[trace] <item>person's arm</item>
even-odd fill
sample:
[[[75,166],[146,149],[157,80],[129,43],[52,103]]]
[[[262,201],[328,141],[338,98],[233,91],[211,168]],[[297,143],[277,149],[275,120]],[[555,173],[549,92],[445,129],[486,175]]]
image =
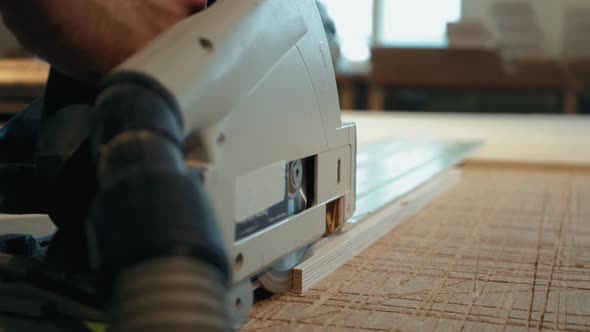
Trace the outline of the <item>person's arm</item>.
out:
[[[96,82],[107,72],[143,47],[156,36],[174,24],[188,16],[206,7],[207,0],[17,0],[0,0],[0,11],[7,26],[27,50],[45,59],[59,70],[73,77],[89,82]]]

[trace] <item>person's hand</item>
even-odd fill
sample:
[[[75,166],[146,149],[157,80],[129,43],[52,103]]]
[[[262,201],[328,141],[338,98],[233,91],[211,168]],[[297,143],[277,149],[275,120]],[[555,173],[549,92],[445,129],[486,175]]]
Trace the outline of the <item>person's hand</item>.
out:
[[[106,73],[143,47],[156,36],[179,21],[206,7],[207,0],[0,0],[0,11],[7,26],[27,50],[45,59],[59,70],[73,77],[89,82],[96,82]]]

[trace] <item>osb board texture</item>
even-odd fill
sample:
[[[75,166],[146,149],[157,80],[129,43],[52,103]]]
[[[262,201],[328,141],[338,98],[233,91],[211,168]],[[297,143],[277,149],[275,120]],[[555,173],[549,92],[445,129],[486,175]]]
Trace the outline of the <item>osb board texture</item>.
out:
[[[590,172],[572,171],[472,168],[466,170],[460,183],[440,198],[335,272],[304,296],[289,293],[255,304],[244,330],[281,331],[427,331],[434,330],[463,331],[525,331],[548,330],[575,331],[590,330]]]

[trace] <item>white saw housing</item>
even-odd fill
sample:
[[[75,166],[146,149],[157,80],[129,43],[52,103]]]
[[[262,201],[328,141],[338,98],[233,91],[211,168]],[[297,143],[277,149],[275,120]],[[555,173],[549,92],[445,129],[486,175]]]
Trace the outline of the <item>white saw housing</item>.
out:
[[[115,70],[140,72],[157,81],[175,97],[183,113],[186,138],[186,160],[188,165],[202,170],[205,187],[211,199],[232,266],[232,279],[234,284],[248,280],[289,254],[317,240],[326,232],[327,204],[340,199],[343,220],[350,218],[355,210],[356,131],[354,124],[342,124],[333,66],[321,19],[314,0],[218,0],[212,7],[181,22],[158,38],[146,48]],[[289,205],[290,180],[301,182],[300,172],[305,170],[307,204],[295,214],[284,213],[284,204]]]

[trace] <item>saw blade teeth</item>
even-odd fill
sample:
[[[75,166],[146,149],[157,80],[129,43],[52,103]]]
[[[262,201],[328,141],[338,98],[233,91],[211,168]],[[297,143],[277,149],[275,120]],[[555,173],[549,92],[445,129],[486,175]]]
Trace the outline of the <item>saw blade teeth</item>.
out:
[[[268,291],[275,294],[285,292],[293,288],[292,279],[293,281],[292,269],[305,260],[308,256],[312,245],[311,244],[290,254],[271,267],[260,274],[257,279],[261,286]]]

